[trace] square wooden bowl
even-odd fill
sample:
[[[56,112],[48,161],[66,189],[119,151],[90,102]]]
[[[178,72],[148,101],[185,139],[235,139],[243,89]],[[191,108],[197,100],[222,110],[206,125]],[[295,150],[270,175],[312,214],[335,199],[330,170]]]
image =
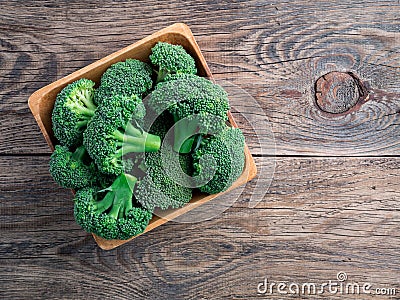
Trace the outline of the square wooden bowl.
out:
[[[66,85],[81,78],[87,78],[99,84],[101,76],[106,69],[116,62],[123,61],[129,58],[133,58],[147,62],[153,46],[159,41],[182,45],[186,50],[190,54],[195,58],[199,75],[214,79],[189,27],[182,23],[176,23],[157,32],[129,46],[111,54],[79,70],[38,90],[31,95],[28,101],[29,106],[50,148],[54,151],[54,146],[57,142],[53,134],[51,120],[51,116],[56,96]],[[219,196],[222,193],[210,195],[202,194],[195,194],[190,202],[181,208],[167,211],[162,217],[154,215],[148,226],[144,232],[149,231],[211,200]],[[242,174],[233,184],[228,191],[246,183],[256,176],[256,166],[246,144],[245,149],[245,167]],[[93,234],[98,246],[105,250],[110,250],[131,240],[137,236],[133,237],[128,240],[106,240]],[[228,113],[230,123],[235,127],[238,127],[231,114]]]

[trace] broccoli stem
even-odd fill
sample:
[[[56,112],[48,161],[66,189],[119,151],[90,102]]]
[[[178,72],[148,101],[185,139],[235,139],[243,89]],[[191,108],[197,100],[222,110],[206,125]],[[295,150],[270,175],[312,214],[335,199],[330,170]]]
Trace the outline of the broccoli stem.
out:
[[[83,161],[86,154],[86,150],[84,146],[83,145],[79,147],[78,147],[72,155],[72,159],[76,160],[77,161]]]
[[[115,219],[118,219],[120,216],[120,211],[124,210],[120,207],[124,204],[122,201],[119,201],[118,204],[114,203],[109,213],[107,214],[111,217]]]
[[[75,112],[81,115],[89,117],[87,118],[90,119],[94,114],[94,110],[95,112],[96,107],[91,107],[89,108],[83,105],[82,105],[77,101],[75,102],[71,102],[69,105],[71,109],[72,110],[77,111]]]
[[[126,201],[125,203],[125,207],[124,214],[126,215],[128,214],[131,209],[132,211],[133,205],[132,196],[130,201]]]
[[[196,145],[193,150],[194,153],[200,146],[202,142],[203,138],[204,137],[200,134],[198,135],[197,136]]]
[[[125,128],[125,134],[128,134],[132,136],[140,136],[144,133],[143,131],[138,129],[134,127],[132,123],[128,122]]]
[[[104,212],[110,208],[113,204],[114,200],[114,196],[112,193],[108,192],[104,198],[100,201],[97,202],[94,206],[95,209],[98,214],[100,214]],[[103,189],[102,191],[98,191],[100,192],[104,191]]]
[[[85,89],[86,90],[81,90],[78,92],[78,96],[79,100],[83,102],[86,107],[90,110],[94,111],[96,108],[95,104],[93,102],[93,94],[92,92]]]
[[[137,129],[133,127],[127,126],[127,132],[123,133],[119,130],[115,130],[113,134],[113,138],[120,142],[121,148],[117,151],[116,156],[120,157],[124,154],[135,152],[155,152],[159,150],[161,144],[161,140],[159,136],[148,133]]]
[[[158,72],[157,71],[157,75],[156,84],[164,80],[165,78],[169,73],[169,71],[160,68]]]
[[[182,153],[180,154],[185,154],[190,153],[193,145],[194,139],[194,137],[193,137],[186,139],[182,144],[180,148],[181,149],[173,149],[177,152]],[[175,148],[177,148],[176,146]]]
[[[87,124],[90,119],[88,118],[83,121],[78,121],[76,124],[77,127],[79,128],[86,127]]]
[[[78,162],[82,162],[83,164],[84,165],[89,167],[91,162],[91,159],[84,145],[82,145],[78,147],[72,155],[71,158],[76,161]]]
[[[133,206],[132,202],[133,192],[134,187],[137,181],[137,178],[131,175],[124,173],[117,177],[117,179],[113,183],[107,190],[109,190],[108,194],[112,194],[113,198],[112,208],[108,214],[111,217],[115,219],[124,217],[124,216]]]
[[[183,154],[190,153],[195,139],[197,134],[199,130],[198,123],[192,120],[183,119],[174,124],[174,141],[173,150]]]

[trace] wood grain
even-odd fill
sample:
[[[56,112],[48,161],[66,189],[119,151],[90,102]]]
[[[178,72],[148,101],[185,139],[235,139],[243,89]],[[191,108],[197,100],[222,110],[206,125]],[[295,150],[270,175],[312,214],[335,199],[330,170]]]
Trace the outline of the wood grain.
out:
[[[9,123],[1,123],[0,153],[16,154],[21,153],[44,152],[43,140],[37,139],[37,128],[27,114],[26,101],[30,94],[37,89],[141,38],[169,24],[179,21],[186,22],[191,27],[212,71],[220,79],[232,81],[255,98],[263,110],[260,114],[263,119],[265,114],[272,124],[276,142],[276,153],[282,155],[395,155],[399,149],[398,134],[399,115],[400,57],[398,3],[393,1],[341,3],[296,1],[292,4],[277,4],[259,1],[250,1],[245,3],[206,3],[181,6],[176,3],[124,3],[116,6],[108,2],[85,2],[84,6],[76,1],[56,5],[49,2],[29,2],[7,1],[2,3],[1,34],[1,65],[0,114],[19,113],[19,117],[27,124],[11,134]],[[369,84],[372,99],[350,114],[334,118],[325,115],[316,107],[313,87],[316,79],[331,71],[351,71]],[[26,138],[33,141],[28,149],[13,145]],[[239,111],[247,109],[239,102],[232,105]],[[314,13],[321,9],[330,12],[320,15]],[[246,132],[250,137],[255,134],[246,126]],[[83,23],[85,28],[84,33],[80,28]],[[43,10],[48,11],[43,19]],[[148,23],[151,14],[152,23]]]
[[[258,299],[267,297],[256,295],[257,284],[267,277],[273,281],[298,282],[335,280],[338,271],[346,272],[351,282],[370,282],[375,287],[395,287],[400,292],[399,242],[399,175],[400,25],[398,1],[240,1],[84,1],[26,1],[9,0],[0,2],[0,232],[0,299]],[[57,187],[50,178],[47,168],[49,150],[27,106],[28,97],[36,90],[156,31],[175,22],[184,22],[190,26],[216,79],[231,82],[250,94],[245,97],[234,88],[231,95],[234,118],[244,130],[251,152],[257,155],[257,164],[266,170],[277,155],[276,172],[268,192],[269,181],[263,173],[262,188],[256,190],[255,181],[248,184],[233,206],[216,218],[196,224],[169,223],[111,252],[105,252],[98,248],[90,235],[82,231],[73,221],[71,192]],[[334,117],[322,113],[315,104],[314,85],[317,78],[332,71],[352,72],[369,86],[370,100],[351,113]],[[253,192],[261,202],[254,209],[248,207]],[[267,129],[257,137],[256,132],[261,128]],[[356,299],[371,299],[373,296],[361,296]],[[267,298],[283,299],[277,294]]]
[[[297,282],[334,280],[337,272],[345,271],[353,282],[370,282],[374,285],[400,287],[400,271],[398,265],[400,213],[397,202],[400,192],[400,160],[391,158],[278,158],[274,179],[269,190],[258,195],[261,201],[254,209],[248,208],[248,199],[255,183],[250,183],[233,206],[216,218],[196,224],[168,223],[112,251],[101,251],[90,235],[82,231],[73,219],[71,193],[55,186],[47,171],[48,157],[2,157],[0,161],[0,189],[2,197],[1,216],[1,299],[22,298],[28,295],[32,298],[127,299],[145,298],[150,299],[252,299],[257,297],[257,284],[267,275],[271,280]],[[257,165],[267,165],[270,158],[257,158]],[[33,172],[36,176],[26,177],[27,172]]]

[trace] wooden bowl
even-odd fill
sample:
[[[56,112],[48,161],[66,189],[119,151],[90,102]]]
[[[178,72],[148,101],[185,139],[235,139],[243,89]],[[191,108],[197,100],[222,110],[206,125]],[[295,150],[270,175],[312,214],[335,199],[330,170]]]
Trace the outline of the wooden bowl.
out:
[[[182,23],[176,23],[157,32],[129,46],[111,54],[79,70],[38,90],[31,95],[28,101],[29,106],[50,148],[54,151],[54,146],[57,142],[54,136],[52,129],[51,116],[56,96],[66,85],[81,78],[86,78],[92,80],[98,84],[104,71],[113,64],[117,62],[132,58],[147,62],[153,46],[159,41],[182,45],[186,50],[190,54],[195,58],[199,75],[213,79],[212,75],[206,62],[197,44],[191,31],[188,26]],[[195,194],[190,202],[181,208],[167,211],[162,217],[154,215],[144,232],[147,232],[219,196],[222,193],[210,195],[202,194]],[[245,167],[242,174],[233,184],[228,191],[246,183],[256,176],[256,166],[246,144],[245,149]],[[131,240],[137,236],[124,240],[106,240],[93,234],[95,240],[100,247],[105,250],[110,250]],[[229,111],[228,114],[229,120],[233,127],[238,127]]]

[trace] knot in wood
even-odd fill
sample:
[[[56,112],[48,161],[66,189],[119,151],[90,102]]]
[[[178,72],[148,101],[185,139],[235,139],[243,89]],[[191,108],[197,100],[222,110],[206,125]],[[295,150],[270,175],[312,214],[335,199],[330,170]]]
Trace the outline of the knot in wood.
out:
[[[338,72],[331,72],[320,77],[316,82],[315,89],[316,101],[319,108],[323,111],[330,113],[337,114],[344,113],[356,105],[356,104],[362,96],[362,87],[360,87],[360,82],[356,76],[351,73],[342,72]]]

